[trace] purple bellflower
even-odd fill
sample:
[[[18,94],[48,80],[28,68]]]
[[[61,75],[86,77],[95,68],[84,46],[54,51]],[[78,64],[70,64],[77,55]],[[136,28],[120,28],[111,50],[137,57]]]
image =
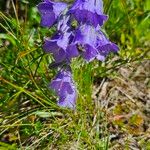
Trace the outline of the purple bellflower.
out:
[[[70,29],[68,21],[69,21],[69,16],[63,16],[58,23],[57,29],[58,31],[59,32],[50,39],[49,38],[45,39],[45,42],[43,48],[45,51],[46,52],[52,53],[54,58],[56,62],[57,63],[61,62],[65,60],[67,60],[69,62],[73,57],[77,57],[79,54],[75,44],[72,44],[73,34],[71,30]]]
[[[99,60],[104,61],[106,56],[111,52],[117,52],[119,49],[117,45],[109,41],[103,33],[102,31],[97,31],[97,29],[92,26],[84,24],[85,25],[81,25],[76,31],[75,37],[74,39],[74,43],[77,44],[83,48],[82,53],[83,58],[85,58],[85,60],[89,62],[95,59],[96,57]]]
[[[103,4],[102,0],[76,0],[72,7],[71,8],[69,12],[74,15],[75,19],[80,23],[84,23],[92,25],[95,27],[97,27],[97,25],[103,25],[104,21],[106,21],[108,17],[109,16],[104,15],[103,12]]]
[[[96,47],[99,53],[99,55],[97,57],[98,60],[104,61],[107,55],[111,52],[117,53],[119,49],[119,47],[114,43],[110,41],[109,40],[104,34],[103,32],[99,30],[98,32],[97,30],[97,40]]]
[[[65,3],[61,2],[53,2],[49,0],[45,0],[37,6],[41,17],[41,25],[45,27],[50,27],[56,24],[57,31],[55,35],[50,38],[46,38],[43,47],[44,51],[52,54],[54,58],[54,62],[50,64],[49,68],[55,67],[59,68],[59,72],[49,85],[49,88],[53,89],[56,93],[59,98],[58,103],[59,106],[66,107],[74,109],[76,103],[77,93],[75,85],[72,77],[70,64],[72,59],[73,58],[81,55],[87,62],[91,62],[92,60],[97,59],[101,61],[104,61],[107,55],[111,52],[116,52],[119,50],[118,46],[110,41],[104,34],[101,30],[101,27],[107,19],[109,17],[103,13],[103,0],[75,0],[74,4],[69,8]],[[75,18],[79,24],[73,30],[72,26],[72,22]]]
[[[58,18],[58,17],[61,13],[63,11],[67,8],[67,4],[66,4],[62,2],[53,2],[49,0],[44,0],[43,2],[39,3],[37,7],[41,16],[41,26],[46,27],[50,27],[55,23]]]
[[[72,108],[75,108],[75,106],[77,95],[76,88],[73,81],[71,72],[67,70],[61,70],[57,75],[54,80],[50,83],[49,87],[54,90],[59,97],[58,104],[60,106]]]

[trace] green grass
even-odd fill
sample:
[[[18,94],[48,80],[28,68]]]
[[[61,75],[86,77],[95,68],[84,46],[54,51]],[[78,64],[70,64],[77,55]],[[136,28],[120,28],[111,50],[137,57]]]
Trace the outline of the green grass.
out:
[[[110,39],[120,46],[120,51],[118,55],[111,54],[106,61],[102,63],[97,61],[87,64],[82,60],[78,59],[73,60],[72,67],[74,77],[78,90],[78,94],[77,107],[74,111],[58,107],[56,104],[56,97],[52,91],[47,86],[48,84],[55,75],[58,70],[50,69],[48,67],[49,63],[52,62],[52,58],[49,54],[45,54],[42,49],[43,37],[52,35],[55,29],[46,29],[39,27],[40,17],[34,5],[27,4],[23,2],[17,5],[21,6],[20,11],[23,11],[24,16],[20,16],[18,13],[18,7],[13,3],[10,4],[11,13],[7,14],[1,10],[0,15],[0,140],[1,138],[0,149],[8,149],[12,150],[19,149],[46,149],[71,149],[107,150],[110,144],[109,139],[107,108],[106,110],[101,106],[101,102],[92,98],[93,90],[93,85],[102,83],[104,79],[108,79],[114,77],[117,71],[120,67],[133,62],[140,62],[147,59],[150,59],[148,46],[150,37],[149,32],[149,26],[150,22],[149,16],[150,4],[149,0],[144,1],[140,0],[122,1],[124,0],[104,0],[105,12],[109,15],[109,19],[104,27]]]

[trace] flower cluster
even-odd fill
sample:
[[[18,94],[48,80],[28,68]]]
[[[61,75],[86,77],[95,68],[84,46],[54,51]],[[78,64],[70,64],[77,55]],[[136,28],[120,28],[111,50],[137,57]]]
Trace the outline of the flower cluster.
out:
[[[49,0],[45,0],[37,6],[41,17],[41,26],[50,28],[54,25],[56,26],[57,30],[56,34],[51,38],[46,38],[43,47],[44,51],[53,55],[54,59],[54,65],[59,67],[59,72],[55,78],[50,84],[49,87],[53,89],[59,97],[58,104],[59,105],[64,107],[75,108],[77,93],[76,88],[73,81],[70,67],[71,59],[75,57],[82,56],[87,62],[91,62],[92,60],[97,59],[101,61],[104,61],[107,55],[111,52],[117,52],[119,49],[117,45],[109,41],[109,40],[104,34],[101,30],[101,27],[107,19],[109,17],[103,13],[103,0],[76,0],[72,6],[68,6],[66,3],[60,2],[53,2]],[[77,22],[77,26],[73,26],[73,22]]]

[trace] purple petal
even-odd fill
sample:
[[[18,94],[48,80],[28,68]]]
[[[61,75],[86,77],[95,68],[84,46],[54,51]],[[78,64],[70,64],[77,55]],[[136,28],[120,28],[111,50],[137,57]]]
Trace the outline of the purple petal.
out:
[[[97,50],[91,46],[89,45],[85,45],[85,50],[82,54],[85,60],[87,60],[89,62],[93,60],[94,60],[94,59],[97,55]]]
[[[67,56],[66,51],[67,48],[69,43],[69,37],[71,33],[67,33],[67,32],[63,34],[65,35],[59,35],[56,40],[54,37],[51,41],[51,39],[45,39],[45,44],[44,42],[43,48],[45,51],[46,52],[52,53],[56,62],[59,62],[64,61],[64,60],[66,57]]]
[[[41,26],[46,27],[50,27],[55,23],[57,19],[60,14],[67,6],[65,3],[57,2],[53,2],[46,0],[43,2],[39,3],[39,5],[37,7],[39,11],[39,12],[41,15]]]
[[[54,90],[58,95],[60,91],[59,91],[61,83],[61,81],[54,81],[56,80],[52,81],[50,85],[49,86],[50,88]]]
[[[37,7],[41,15],[41,26],[45,27],[49,27],[53,25],[56,20],[55,15],[55,13],[53,11],[53,4],[50,2],[41,2],[43,3],[39,3],[39,5]]]
[[[47,38],[46,40],[45,38],[45,44],[44,42],[43,49],[46,51],[44,52],[51,53],[56,53],[54,52],[59,50],[59,46],[57,44],[57,40],[52,40]]]
[[[92,46],[96,44],[96,39],[97,41],[96,37],[97,33],[96,34],[96,29],[89,25],[83,24],[85,25],[81,25],[76,31],[75,36],[75,40],[74,38],[75,43],[81,44],[84,45],[82,44],[87,44]]]
[[[57,29],[58,31],[63,32],[63,33],[68,31],[70,28],[70,16],[64,15],[66,16],[62,16],[58,22]]]
[[[62,95],[66,93],[63,92],[65,91],[70,94],[73,93],[73,90],[69,82],[63,82],[63,80],[60,80],[58,81],[55,80],[51,82],[50,87],[51,88],[58,94]],[[61,90],[62,89],[64,90]]]
[[[56,40],[52,40],[46,39],[44,45],[43,46],[43,50],[44,48],[45,52],[52,53],[54,58],[57,63],[60,62],[64,61],[65,57],[66,59],[66,54],[65,50],[63,50],[60,46],[59,48],[58,41]]]
[[[88,62],[94,60],[92,59],[97,58],[99,60],[104,61],[106,56],[111,52],[117,52],[119,49],[117,45],[109,41],[108,37],[107,39],[106,37],[102,31],[98,30],[98,28],[93,28],[95,27],[86,24],[82,24],[76,31],[75,34],[74,43],[77,44],[83,48],[84,50],[82,54],[83,56]]]
[[[60,94],[61,95],[65,94],[64,90],[65,91],[68,93],[66,94],[72,94],[74,91],[72,87],[70,82],[63,82],[61,89],[62,88],[63,89]]]
[[[54,53],[53,52],[53,56],[56,62],[63,62],[66,58],[66,52],[62,49],[60,49]]]
[[[79,55],[79,53],[77,48],[76,45],[72,45],[74,44],[68,46],[66,52],[67,50],[67,57],[70,59],[74,57],[80,56]]]
[[[66,32],[61,36],[60,37],[57,42],[58,46],[64,49],[66,49],[68,46],[69,42],[69,38],[71,35],[71,33],[67,32]]]
[[[61,12],[65,10],[67,8],[67,4],[62,2],[56,2],[54,3],[53,1],[54,6],[53,4],[53,9],[57,17],[58,16],[59,16]]]
[[[58,105],[64,107],[74,108],[75,107],[76,97],[77,99],[76,89],[72,79],[72,76],[70,71],[66,71],[62,70],[64,71],[60,71],[56,77],[51,83],[49,86],[49,87],[53,89],[59,97]]]
[[[119,47],[115,44],[109,41],[108,37],[107,39],[106,36],[100,31],[98,32],[97,41],[97,48],[100,54],[104,56],[108,55],[110,52],[117,52],[119,49]]]
[[[118,52],[119,48],[115,43],[111,43],[111,47],[113,52]]]
[[[77,98],[76,93],[75,91],[71,94],[67,94],[66,96],[67,97],[61,96],[58,102],[58,105],[62,107],[66,107],[74,109],[75,108],[76,100],[76,96]]]
[[[97,53],[96,47],[95,47],[97,40],[97,33],[96,29],[92,26],[84,24],[85,25],[80,26],[76,31],[74,40],[75,44],[77,44],[81,46],[84,50],[82,53],[83,56],[85,60],[89,62],[91,61],[96,57]]]
[[[57,63],[63,61],[65,61],[65,59],[70,60],[72,59],[70,58],[77,57],[79,54],[75,44],[71,44],[72,42],[73,36],[72,32],[68,30],[68,26],[64,23],[67,23],[68,22],[68,18],[62,18],[62,20],[60,20],[58,28],[61,30],[64,29],[66,29],[66,25],[68,31],[59,31],[56,35],[51,38],[53,39],[45,39],[45,44],[44,42],[43,48],[45,51],[46,52],[52,53],[56,62]]]
[[[108,20],[107,19],[107,16],[103,14],[103,4],[102,0],[76,0],[72,7],[71,8],[69,12],[74,15],[74,16],[78,22],[80,22],[95,26],[96,28],[97,26],[98,25],[103,25],[104,21]]]

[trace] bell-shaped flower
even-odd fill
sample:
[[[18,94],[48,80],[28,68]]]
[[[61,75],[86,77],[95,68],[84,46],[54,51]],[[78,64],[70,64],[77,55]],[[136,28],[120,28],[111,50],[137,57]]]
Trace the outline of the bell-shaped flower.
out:
[[[79,55],[78,51],[75,44],[72,43],[73,35],[72,31],[71,31],[69,26],[68,24],[69,18],[65,16],[59,21],[57,28],[58,32],[58,33],[50,39],[50,38],[45,39],[45,44],[44,42],[43,48],[45,51],[46,52],[52,53],[56,62],[56,63],[64,61],[65,59],[67,60],[71,60],[71,58],[76,57]]]
[[[76,88],[73,81],[71,72],[68,70],[61,70],[57,75],[52,81],[49,86],[49,87],[55,91],[59,98],[58,103],[59,106],[71,108],[75,108],[76,101],[77,95]]]
[[[103,14],[103,4],[102,0],[76,0],[73,5],[70,9],[69,12],[74,16],[77,21],[81,23],[85,23],[90,25],[94,25],[92,26],[97,27],[99,25],[103,25],[103,23],[107,20],[108,16]]]
[[[108,37],[107,39],[103,32],[99,30],[98,32],[97,30],[97,40],[96,47],[99,53],[99,56],[98,54],[97,59],[102,60],[100,61],[104,61],[107,55],[111,52],[116,52],[114,53],[118,52],[119,48],[116,44],[110,41],[109,41]]]
[[[46,27],[50,27],[55,23],[58,18],[58,17],[62,12],[63,11],[67,8],[67,4],[62,2],[53,2],[49,0],[44,0],[43,2],[39,3],[37,7],[41,16],[41,26]]]
[[[81,53],[83,57],[87,61],[89,62],[95,59],[96,57],[99,60],[104,61],[105,57],[111,52],[117,52],[119,48],[118,47],[117,45],[109,41],[103,33],[99,30],[98,30],[92,26],[85,24],[84,24],[77,29],[75,33],[74,43],[78,45],[79,49],[81,46]]]
[[[93,60],[96,56],[97,55],[97,51],[95,47],[94,47],[96,44],[96,32],[95,28],[92,27],[92,26],[84,24],[85,25],[80,26],[76,31],[75,34],[74,43],[78,45],[78,46],[81,51],[82,56],[88,61],[88,62]]]

